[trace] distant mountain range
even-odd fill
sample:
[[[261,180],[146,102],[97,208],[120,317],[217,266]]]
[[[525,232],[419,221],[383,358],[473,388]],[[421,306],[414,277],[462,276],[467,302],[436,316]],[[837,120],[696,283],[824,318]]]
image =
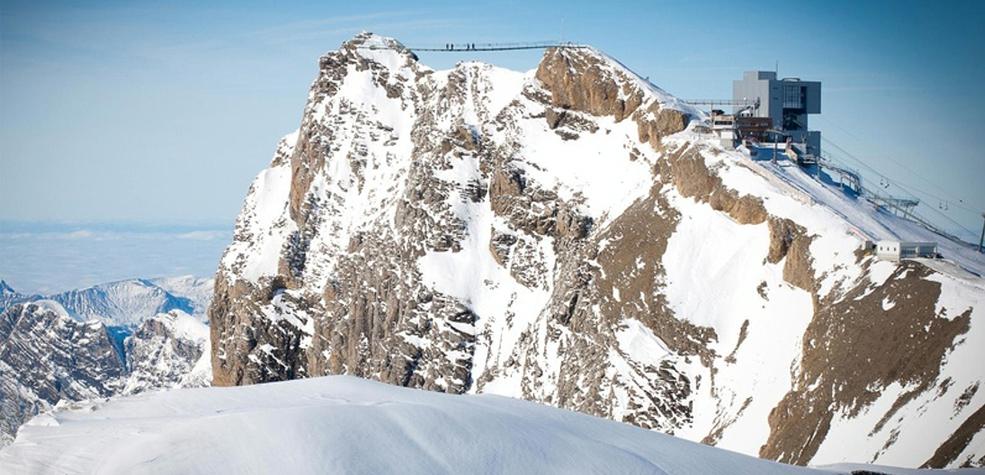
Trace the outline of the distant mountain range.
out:
[[[106,283],[49,295],[37,294],[22,294],[14,290],[4,281],[0,280],[0,311],[16,303],[46,300],[58,302],[72,318],[83,321],[97,320],[108,326],[135,328],[145,320],[158,314],[176,310],[195,316],[203,318],[211,298],[213,280],[188,276],[151,279],[132,279]]]

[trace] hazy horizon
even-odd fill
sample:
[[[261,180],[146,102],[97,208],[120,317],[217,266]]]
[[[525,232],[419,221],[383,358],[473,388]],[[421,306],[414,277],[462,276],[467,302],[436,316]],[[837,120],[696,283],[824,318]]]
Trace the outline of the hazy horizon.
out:
[[[232,237],[232,227],[200,225],[161,225],[106,223],[20,223],[0,220],[0,278],[16,291],[25,294],[50,294],[115,281],[137,278],[152,278],[191,275],[198,277],[211,277],[216,271],[222,252]]]

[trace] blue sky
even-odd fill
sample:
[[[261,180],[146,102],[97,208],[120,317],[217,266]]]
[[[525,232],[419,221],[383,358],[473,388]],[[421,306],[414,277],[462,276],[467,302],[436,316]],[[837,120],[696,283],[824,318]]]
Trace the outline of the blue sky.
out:
[[[930,215],[944,199],[950,201],[946,226],[977,234],[985,204],[985,157],[978,139],[985,130],[985,32],[985,2],[717,2],[560,2],[317,2],[293,4],[277,2],[3,2],[0,6],[0,220],[195,224],[230,227],[253,176],[269,162],[277,139],[297,127],[308,87],[316,73],[317,57],[363,29],[397,37],[407,45],[564,39],[598,46],[673,94],[686,98],[729,98],[732,80],[748,69],[772,69],[778,61],[781,75],[823,81],[823,114],[812,118],[812,126],[899,185],[922,192]],[[444,69],[459,60],[478,59],[517,69],[535,68],[539,52],[500,54],[421,54],[423,63]]]

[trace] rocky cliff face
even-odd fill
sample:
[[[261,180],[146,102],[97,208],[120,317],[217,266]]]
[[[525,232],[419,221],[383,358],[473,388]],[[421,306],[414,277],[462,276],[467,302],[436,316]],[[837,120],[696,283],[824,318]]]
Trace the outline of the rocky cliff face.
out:
[[[17,304],[0,313],[0,447],[11,442],[21,424],[58,404],[141,392],[153,389],[202,386],[208,385],[211,374],[207,352],[207,328],[202,322],[178,310],[147,319],[131,336],[120,342],[117,334],[98,320],[80,321],[73,318],[59,303],[48,299],[33,302]]]
[[[394,40],[363,33],[321,59],[299,130],[280,141],[273,162],[253,183],[218,271],[210,315],[214,384],[236,385],[342,373],[436,391],[494,393],[529,399],[619,420],[748,453],[794,463],[852,461],[935,466],[982,463],[980,370],[985,333],[977,322],[985,301],[985,283],[948,262],[881,262],[863,251],[865,238],[893,237],[908,227],[861,201],[852,217],[830,205],[847,201],[836,189],[757,164],[742,154],[722,149],[703,124],[704,116],[635,75],[613,59],[591,48],[549,49],[537,69],[523,75],[480,63],[462,63],[447,71],[432,71]]]
[[[211,384],[211,373],[207,326],[191,316],[178,310],[173,310],[145,321],[124,343],[127,366],[127,376],[121,394],[132,394],[153,390],[181,387],[203,387]]]
[[[20,424],[63,399],[77,400],[110,396],[118,390],[119,381],[125,372],[124,364],[105,328],[99,322],[83,323],[70,319],[59,304],[49,301],[16,305],[0,314],[0,410],[3,416],[0,420],[0,432],[9,443]]]

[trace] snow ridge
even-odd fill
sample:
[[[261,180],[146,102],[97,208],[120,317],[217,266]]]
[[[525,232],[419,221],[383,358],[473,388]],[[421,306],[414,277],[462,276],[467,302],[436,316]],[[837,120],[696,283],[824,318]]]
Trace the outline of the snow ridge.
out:
[[[51,471],[62,473],[230,473],[386,473],[398,468],[401,473],[460,473],[464,466],[474,473],[656,473],[674,475],[706,473],[759,474],[848,474],[848,470],[820,470],[779,464],[592,417],[517,400],[492,396],[456,396],[407,389],[343,376],[225,389],[179,390],[78,405],[38,418],[26,425],[16,443],[0,453],[0,471],[15,474]],[[912,472],[879,469],[887,475]],[[113,447],[113,457],[105,457],[105,447]]]

